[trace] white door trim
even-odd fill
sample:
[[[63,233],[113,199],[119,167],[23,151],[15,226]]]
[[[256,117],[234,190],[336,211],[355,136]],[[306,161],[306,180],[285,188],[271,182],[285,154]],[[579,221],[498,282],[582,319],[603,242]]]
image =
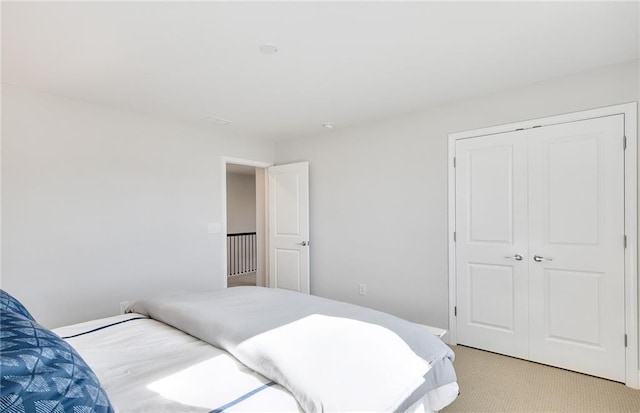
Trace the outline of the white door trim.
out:
[[[274,165],[272,163],[222,156],[221,161],[221,217],[222,231],[226,236],[227,230],[227,164],[231,164],[242,165],[259,168],[267,168]],[[222,241],[221,270],[223,285],[225,288],[227,285],[227,244],[226,239]],[[269,263],[265,263],[267,269]],[[267,244],[264,249],[268,248]]]
[[[625,231],[627,238],[627,247],[625,251],[625,319],[627,339],[625,384],[630,387],[640,388],[640,369],[638,363],[638,290],[637,274],[638,236],[637,226],[638,214],[637,185],[638,181],[637,150],[637,102],[623,104],[530,120],[490,127],[448,134],[448,201],[449,301],[449,343],[453,345],[457,343],[455,307],[456,307],[456,263],[454,236],[456,230],[455,213],[455,170],[454,166],[455,144],[457,140],[512,131],[519,129],[527,129],[539,126],[545,126],[619,114],[624,114],[624,127],[627,145],[625,153]]]

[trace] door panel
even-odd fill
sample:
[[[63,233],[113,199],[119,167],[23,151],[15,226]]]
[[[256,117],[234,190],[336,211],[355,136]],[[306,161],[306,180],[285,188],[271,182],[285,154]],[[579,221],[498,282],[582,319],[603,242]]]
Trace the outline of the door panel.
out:
[[[617,115],[535,129],[529,132],[529,142],[530,256],[538,255],[545,258],[540,263],[529,259],[530,301],[530,359],[615,380],[624,381],[625,366],[624,339],[624,186],[623,115]]]
[[[601,348],[601,321],[599,316],[600,310],[600,284],[603,273],[599,273],[579,271],[565,271],[546,269],[544,273],[544,286],[545,294],[543,303],[548,320],[548,338],[556,341],[560,341],[570,345],[575,344],[596,346]],[[580,290],[580,294],[575,293]],[[572,297],[568,301],[567,297]]]
[[[514,287],[513,266],[501,265],[503,266],[468,263],[469,291],[469,324],[476,326],[502,330],[513,333],[514,327],[513,313],[514,301],[513,289]],[[494,298],[491,300],[486,300],[489,296]]]
[[[271,167],[269,169],[269,285],[274,288],[283,288],[308,293],[310,292],[309,273],[309,200],[308,177],[308,162],[302,162]]]
[[[547,169],[548,187],[539,189],[548,191],[548,237],[548,244],[593,245],[598,244],[599,222],[599,182],[598,178],[599,162],[599,142],[596,137],[588,135],[547,141],[542,153],[533,155],[548,160]],[[534,160],[532,167],[534,171],[539,170]],[[534,146],[538,143],[532,142],[532,153],[536,152]],[[535,171],[532,178],[536,179]],[[540,194],[534,194],[537,198]]]
[[[275,223],[274,221],[275,236],[296,236],[300,235],[300,221],[299,217],[300,201],[300,188],[299,175],[297,171],[291,171],[289,172],[282,172],[273,175],[276,183],[275,188],[275,197],[277,208],[275,211]]]
[[[526,216],[527,206],[526,171],[515,167],[526,163],[526,142],[520,133],[503,134],[458,141],[456,145],[456,259],[458,294],[457,305],[457,331],[459,343],[524,358],[528,352],[528,322],[527,269],[526,258],[519,262],[513,257],[517,254],[527,257],[527,227]]]
[[[288,249],[275,249],[275,267],[277,271],[276,283],[275,287],[297,291],[300,291],[301,267],[301,251]]]
[[[469,210],[469,229],[468,238],[470,243],[494,243],[513,244],[513,204],[512,200],[513,190],[513,147],[501,145],[488,147],[467,152],[467,163],[468,173],[467,178],[469,182],[468,190]]]

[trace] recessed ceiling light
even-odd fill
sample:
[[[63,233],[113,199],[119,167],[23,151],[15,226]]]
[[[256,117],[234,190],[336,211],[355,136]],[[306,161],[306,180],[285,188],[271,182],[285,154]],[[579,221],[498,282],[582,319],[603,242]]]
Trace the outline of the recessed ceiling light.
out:
[[[335,127],[335,123],[331,122],[326,122],[322,124],[323,127],[327,129],[333,129]]]
[[[227,125],[233,122],[231,121],[220,117],[209,115],[201,118],[201,120],[204,120],[209,122],[212,123],[220,125]]]
[[[277,53],[278,52],[278,48],[276,45],[272,44],[263,44],[259,46],[260,53],[261,52],[267,55],[272,55]]]

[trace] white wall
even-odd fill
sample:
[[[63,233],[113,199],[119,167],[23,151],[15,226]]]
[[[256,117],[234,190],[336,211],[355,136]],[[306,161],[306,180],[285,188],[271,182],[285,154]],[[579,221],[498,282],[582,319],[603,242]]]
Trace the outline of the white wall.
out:
[[[520,89],[504,91],[483,98],[448,104],[402,116],[320,134],[303,140],[282,142],[276,145],[276,163],[283,163],[306,160],[310,161],[311,235],[311,290],[313,294],[339,299],[387,311],[414,321],[444,328],[448,327],[447,204],[447,137],[449,133],[638,100],[637,61],[590,72],[544,82]],[[358,295],[358,283],[367,283],[367,296]]]
[[[221,156],[273,162],[272,145],[238,137],[226,138],[207,128],[171,122],[2,85],[2,287],[20,298],[42,323],[50,327],[117,313],[119,302],[173,291],[223,287],[225,278],[221,267],[223,234],[207,234],[207,222],[221,221]],[[499,93],[479,99],[448,104],[399,117],[332,131],[298,141],[281,142],[276,148],[277,163],[310,160],[311,198],[311,292],[384,310],[412,320],[447,328],[447,133],[638,100],[637,64],[630,63]],[[358,283],[367,283],[367,296],[358,295]]]
[[[222,222],[221,156],[273,162],[273,145],[239,137],[224,137],[212,127],[177,123],[2,85],[2,287],[20,299],[40,322],[49,327],[115,314],[119,311],[119,302],[176,291],[223,287],[225,283],[221,256],[224,234],[207,234],[207,222]]]
[[[256,180],[255,175],[250,175],[227,172],[227,233],[256,232]]]

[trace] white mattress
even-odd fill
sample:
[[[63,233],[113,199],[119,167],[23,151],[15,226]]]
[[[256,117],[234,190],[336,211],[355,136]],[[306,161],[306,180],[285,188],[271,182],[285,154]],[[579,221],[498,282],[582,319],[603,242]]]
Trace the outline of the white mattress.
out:
[[[244,366],[228,353],[160,322],[135,314],[127,314],[59,328],[54,331],[73,345],[98,376],[117,412],[209,412],[213,411],[240,412],[300,412],[300,407],[294,398],[287,390]],[[456,382],[432,390],[420,401],[414,404],[408,411],[420,413],[440,409],[453,401],[459,392]]]

